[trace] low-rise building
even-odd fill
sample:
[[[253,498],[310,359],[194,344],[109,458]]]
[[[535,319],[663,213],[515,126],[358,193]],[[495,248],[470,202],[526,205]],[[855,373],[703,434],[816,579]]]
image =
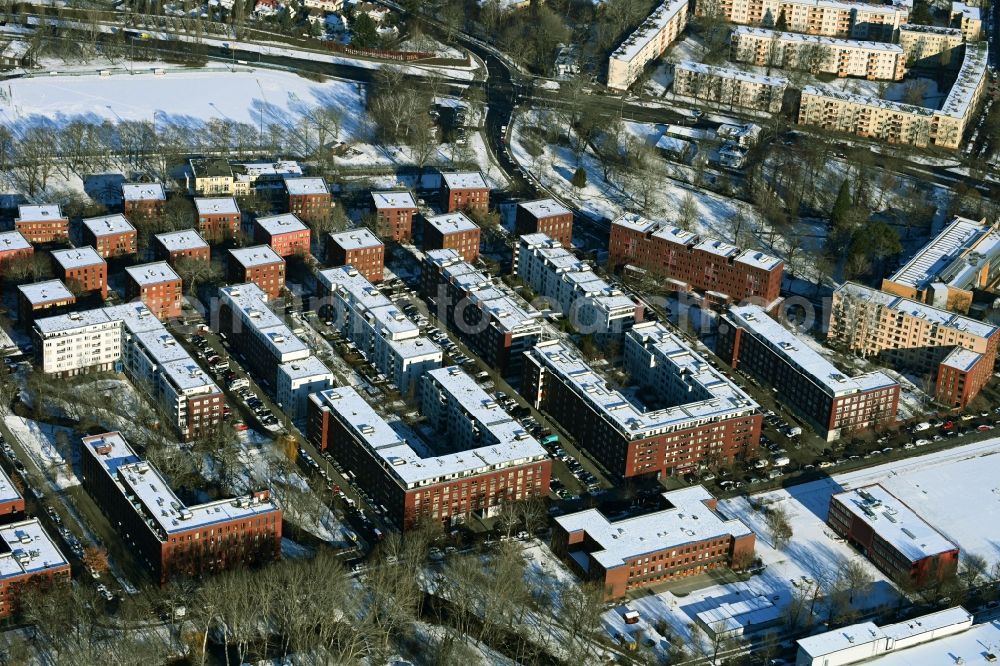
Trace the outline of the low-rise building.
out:
[[[0,232],[0,269],[8,265],[13,261],[23,258],[28,258],[32,257],[34,253],[34,249],[30,242],[18,231],[11,231],[7,232]]]
[[[487,276],[462,259],[456,250],[433,250],[425,255],[422,272],[422,290],[428,301],[436,310],[435,314],[472,350],[489,366],[505,376],[519,377],[524,363],[524,354],[540,340],[542,335],[542,314],[529,306],[524,308],[509,292],[499,289]]]
[[[165,262],[156,262],[126,268],[126,298],[132,300],[137,299],[146,305],[158,319],[163,320],[180,316],[183,296],[183,285],[181,277]]]
[[[618,598],[633,590],[675,579],[704,573],[719,567],[744,568],[752,564],[755,544],[755,533],[738,519],[725,517],[717,511],[717,500],[701,485],[661,494],[667,508],[641,515],[613,520],[597,509],[587,509],[555,518],[551,540],[552,550],[565,559],[582,579],[601,585],[607,599]]]
[[[64,216],[59,205],[55,204],[45,204],[43,205],[19,205],[18,210],[18,216],[15,220],[15,230],[19,232],[31,243],[47,243],[66,240],[69,235],[69,218]]]
[[[203,196],[232,196],[237,194],[233,170],[228,161],[223,158],[197,158],[189,160],[190,177],[189,186],[195,194]],[[203,235],[208,235],[202,230]]]
[[[255,220],[254,233],[255,242],[265,244],[281,257],[287,257],[298,253],[309,256],[310,250],[310,230],[295,214],[287,213],[272,216],[260,217]]]
[[[978,7],[961,2],[953,1],[951,5],[951,16],[952,26],[960,30],[966,40],[972,42],[979,41],[982,37],[982,10]]]
[[[193,229],[177,231],[154,235],[154,250],[158,258],[166,261],[173,266],[182,260],[209,262],[211,257],[209,244]]]
[[[426,217],[423,234],[423,250],[453,249],[460,253],[465,261],[475,262],[479,255],[481,235],[481,229],[463,213],[458,212]]]
[[[89,218],[82,220],[83,239],[85,243],[92,246],[103,259],[136,254],[138,235],[134,226],[121,213],[104,216]]]
[[[311,9],[317,9],[327,13],[334,13],[342,11],[343,7],[343,0],[304,0],[304,7]]]
[[[674,68],[673,92],[678,95],[689,97],[698,101],[706,101],[730,108],[743,108],[775,114],[781,111],[788,80],[784,78],[761,75],[732,68],[719,67],[685,60],[677,64]]]
[[[900,26],[898,34],[898,43],[905,53],[908,66],[920,65],[937,66],[949,66],[961,60],[954,54],[962,52],[960,48],[964,43],[964,36],[959,29],[918,24],[905,24]]]
[[[314,356],[310,356],[300,361],[290,361],[279,365],[277,370],[275,395],[279,406],[293,421],[305,418],[307,414],[309,395],[334,387],[334,376],[330,370],[321,360]]]
[[[37,518],[0,526],[0,620],[14,615],[21,609],[21,595],[24,590],[33,588],[45,590],[55,585],[70,585],[71,565],[56,544],[42,526]]]
[[[19,324],[25,327],[29,326],[37,317],[58,314],[76,302],[76,297],[59,279],[18,286],[18,302]]]
[[[166,204],[166,192],[162,183],[124,183],[122,187],[123,203],[123,212],[128,219],[137,222],[157,218],[162,214]]]
[[[228,273],[230,283],[238,283],[253,282],[271,298],[279,297],[285,285],[285,260],[266,244],[252,247],[229,250]]]
[[[554,199],[543,199],[534,201],[519,203],[516,208],[515,223],[515,234],[520,235],[541,233],[558,242],[564,247],[568,248],[572,247],[573,214],[570,210]]]
[[[560,340],[542,341],[526,354],[524,377],[520,392],[536,408],[547,413],[572,435],[586,451],[615,476],[627,477],[653,475],[660,477],[695,470],[700,465],[728,464],[755,456],[760,437],[762,417],[757,403],[660,322],[647,322],[636,325],[626,336],[624,350],[626,369],[632,381],[656,397],[656,403],[644,404],[613,387]]]
[[[214,243],[221,242],[235,238],[240,230],[242,216],[236,199],[232,197],[212,197],[208,198],[194,198],[197,215],[197,229],[201,236],[209,242]]]
[[[821,437],[829,441],[864,430],[875,431],[895,424],[900,391],[899,384],[883,372],[875,371],[852,377],[842,372],[826,359],[764,312],[759,306],[748,304],[731,307],[722,317],[716,347],[718,355],[735,369],[745,370],[773,387],[777,398],[791,407],[793,412],[814,427]]]
[[[190,506],[178,497],[155,466],[139,457],[118,431],[83,438],[82,461],[84,484],[88,492],[133,550],[137,559],[151,570],[156,580],[162,585],[181,578],[189,579],[252,564],[262,564],[279,558],[281,553],[282,512],[265,489],[244,496],[222,499]]]
[[[666,0],[654,10],[646,20],[624,40],[610,56],[608,66],[608,87],[617,90],[627,90],[643,72],[647,64],[663,55],[666,50],[680,35],[686,26],[688,11],[688,0]]]
[[[55,251],[51,253],[56,276],[61,280],[75,293],[98,292],[102,299],[106,299],[108,292],[108,275],[107,264],[94,248],[89,246]]]
[[[283,182],[287,199],[288,211],[302,220],[309,222],[324,220],[330,216],[333,205],[332,195],[324,179],[319,177],[286,177]]]
[[[321,451],[329,451],[397,525],[406,530],[422,520],[434,520],[450,524],[460,523],[473,514],[488,518],[496,515],[504,503],[548,496],[552,462],[544,448],[468,376],[453,366],[425,373],[421,393],[425,405],[434,402],[434,409],[428,415],[429,438],[420,441],[397,420],[388,423],[352,387],[339,387],[311,395],[308,433],[309,441]]]
[[[327,262],[334,266],[341,266],[350,265],[364,276],[369,282],[381,282],[384,274],[384,258],[385,246],[376,235],[366,228],[357,228],[351,230],[329,235],[326,247]]]
[[[413,234],[413,218],[418,210],[411,191],[373,191],[371,194],[373,207],[377,220],[377,227],[381,236],[399,242],[411,242]]]
[[[455,172],[442,174],[442,187],[441,194],[442,206],[449,213],[467,210],[473,210],[485,213],[489,207],[489,195],[490,189],[480,171],[473,172]]]
[[[827,521],[831,529],[861,551],[873,565],[895,582],[907,588],[921,587],[945,580],[956,574],[959,558],[959,548],[919,516],[907,505],[878,484],[875,484],[835,494],[831,497]]]
[[[643,308],[621,291],[596,275],[590,265],[579,260],[558,242],[541,233],[521,236],[517,259],[517,276],[538,295],[552,301],[579,333],[601,337],[622,335],[643,319]]]

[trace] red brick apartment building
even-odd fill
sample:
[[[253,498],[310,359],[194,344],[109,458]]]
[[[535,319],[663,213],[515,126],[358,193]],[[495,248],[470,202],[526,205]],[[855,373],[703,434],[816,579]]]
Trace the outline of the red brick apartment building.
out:
[[[93,292],[99,292],[102,299],[106,299],[108,292],[108,271],[107,264],[92,246],[82,246],[84,247],[54,251],[51,253],[56,277],[63,281],[70,290],[76,293]]]
[[[453,249],[460,253],[464,261],[474,263],[479,256],[481,232],[480,228],[462,212],[427,217],[423,226],[423,247],[424,251],[439,249]]]
[[[288,210],[292,214],[305,221],[310,222],[322,220],[329,217],[334,204],[328,186],[323,178],[315,177],[299,177],[295,178],[285,177],[284,181]]]
[[[359,228],[352,230],[330,235],[327,244],[327,261],[329,265],[335,266],[351,265],[370,282],[375,283],[383,280],[384,270],[384,244],[368,228]]]
[[[139,458],[119,432],[84,437],[82,461],[85,488],[119,532],[137,560],[147,566],[161,585],[180,578],[194,578],[244,566],[279,559],[281,551],[282,512],[275,504],[266,489],[249,495],[188,506],[170,489],[166,480],[153,465]]]
[[[861,550],[876,567],[894,581],[906,587],[922,587],[955,576],[959,559],[959,548],[926,522],[907,505],[878,484],[834,494],[830,501],[827,523],[836,533]]]
[[[677,291],[697,290],[704,293],[707,299],[713,302],[741,301],[751,299],[767,307],[779,297],[784,263],[777,258],[752,250],[744,250],[718,240],[702,239],[694,233],[660,222],[654,222],[634,214],[624,214],[612,223],[609,245],[609,265],[616,271],[628,265],[649,271],[668,278],[665,285]]]
[[[473,210],[484,213],[489,210],[489,196],[490,190],[481,172],[459,172],[442,174],[442,186],[441,197],[442,205],[448,213],[452,213],[465,210]]]
[[[726,519],[717,512],[717,500],[701,485],[663,493],[662,497],[670,507],[634,517],[612,520],[595,508],[557,517],[554,522],[551,543],[552,550],[569,563],[571,568],[585,580],[602,585],[607,599],[621,598],[629,591],[684,577],[696,575],[721,567],[742,569],[753,562],[755,534],[738,519]]]
[[[8,523],[22,518],[25,511],[25,502],[23,497],[13,484],[10,478],[4,470],[0,469],[0,524]]]
[[[164,210],[166,202],[166,194],[164,186],[160,183],[124,183],[122,187],[124,215],[130,220],[137,222],[147,221],[160,217]]]
[[[255,242],[267,245],[282,257],[287,257],[298,253],[302,253],[308,256],[310,252],[310,229],[292,213],[256,218],[255,223],[255,231],[254,236]]]
[[[157,258],[164,260],[174,266],[180,259],[186,259],[210,262],[210,245],[193,229],[181,230],[183,231],[170,232],[154,236],[154,248]]]
[[[40,316],[52,316],[60,313],[76,302],[76,296],[59,280],[51,280],[42,282],[22,285],[18,285],[18,302],[19,324],[23,326],[30,326],[33,321]]]
[[[61,206],[54,204],[46,205],[20,205],[18,216],[15,220],[15,230],[19,231],[30,243],[48,243],[67,239],[69,234],[69,219],[62,214]]]
[[[111,215],[85,219],[82,221],[84,242],[95,248],[100,256],[104,259],[135,254],[137,250],[137,231],[122,214]]]
[[[32,256],[34,252],[34,248],[24,236],[19,231],[0,232],[0,269],[2,269],[11,262],[19,258]]]
[[[534,201],[518,203],[516,211],[515,220],[515,232],[518,236],[535,233],[543,233],[562,244],[566,248],[572,248],[573,213],[554,199],[542,199]]]
[[[371,194],[373,207],[377,220],[377,226],[381,235],[398,242],[411,242],[413,234],[412,228],[414,216],[418,210],[412,194],[408,191],[373,191]]]
[[[254,247],[233,249],[229,251],[228,271],[229,277],[228,282],[235,284],[252,282],[267,294],[268,298],[275,298],[279,297],[285,285],[285,260],[267,245],[259,245]]]
[[[540,342],[526,354],[521,392],[535,407],[557,421],[596,459],[613,474],[620,477],[651,476],[661,477],[696,470],[699,465],[725,464],[754,457],[759,443],[762,419],[758,404],[657,321],[638,324],[625,336],[626,369],[637,385],[663,387],[660,398],[667,407],[642,409],[608,385],[607,381],[581,360],[577,354],[556,340]]]
[[[462,522],[470,515],[494,516],[503,502],[533,497],[544,497],[548,494],[552,463],[545,450],[510,419],[497,425],[482,424],[483,449],[474,450],[472,444],[459,451],[427,456],[428,445],[413,448],[351,387],[340,387],[310,394],[308,411],[308,438],[320,451],[329,451],[386,512],[387,516],[405,531],[425,517],[451,524]],[[489,458],[487,443],[504,441],[504,447],[497,446]]]
[[[716,347],[717,354],[735,369],[745,370],[773,387],[779,400],[792,407],[794,412],[812,425],[828,442],[861,430],[877,430],[895,424],[900,391],[899,384],[884,373],[877,371],[855,376],[845,374],[772,318],[759,306],[748,304],[732,307],[722,316]]]
[[[70,585],[71,566],[56,544],[40,524],[37,518],[0,526],[0,619],[11,617],[20,610],[20,592],[28,586],[44,590],[56,585]]]
[[[183,281],[166,262],[156,262],[126,268],[126,297],[130,300],[139,299],[161,321],[180,316],[183,296]]]
[[[197,216],[197,231],[208,243],[218,243],[235,238],[239,232],[241,224],[241,214],[235,197],[212,197],[210,198],[194,198]]]

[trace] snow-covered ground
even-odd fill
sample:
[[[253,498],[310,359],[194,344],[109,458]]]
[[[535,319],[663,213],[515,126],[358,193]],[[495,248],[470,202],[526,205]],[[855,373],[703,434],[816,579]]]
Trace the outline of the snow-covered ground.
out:
[[[73,444],[75,437],[72,430],[23,418],[15,415],[6,415],[4,419],[6,426],[29,455],[43,474],[59,491],[81,484],[72,468],[71,461],[64,458],[60,452],[57,438],[61,432],[67,443],[62,449],[69,449]]]

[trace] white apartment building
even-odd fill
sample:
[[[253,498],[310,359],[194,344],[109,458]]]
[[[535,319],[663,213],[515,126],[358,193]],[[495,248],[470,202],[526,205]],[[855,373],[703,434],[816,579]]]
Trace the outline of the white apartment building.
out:
[[[610,55],[608,69],[608,87],[619,90],[626,90],[641,74],[648,63],[658,58],[666,51],[667,47],[677,39],[687,24],[688,0],[666,0]]]
[[[642,318],[642,308],[620,290],[596,275],[590,265],[579,260],[559,243],[543,233],[522,235],[518,252],[517,275],[537,294],[557,303],[561,312],[580,333],[602,336],[623,334]]]
[[[906,56],[902,46],[880,42],[851,40],[814,35],[806,35],[738,25],[731,34],[731,51],[733,60],[757,65],[808,71],[812,73],[827,73],[842,77],[859,77],[871,80],[898,80],[903,78],[906,70]]]
[[[788,80],[784,78],[759,75],[735,69],[712,66],[685,60],[675,65],[673,89],[675,94],[693,98],[698,101],[707,101],[732,108],[744,108],[771,113],[780,113],[785,92],[788,86]]]
[[[783,15],[787,31],[798,33],[880,41],[893,41],[896,32],[902,24],[907,23],[912,6],[912,0],[897,0],[883,4],[852,2],[841,0],[711,0],[697,3],[698,15],[717,15],[732,23],[768,27],[774,27]]]
[[[287,362],[279,365],[276,378],[276,395],[277,401],[288,416],[293,420],[298,420],[306,417],[309,395],[318,392],[325,390],[334,386],[334,378],[332,372],[316,356],[311,356],[303,360]]]
[[[950,65],[955,58],[954,50],[963,45],[965,39],[961,30],[953,28],[915,24],[906,24],[901,26],[898,32],[898,44],[904,51],[907,60],[907,64],[911,66],[925,60],[927,64]]]

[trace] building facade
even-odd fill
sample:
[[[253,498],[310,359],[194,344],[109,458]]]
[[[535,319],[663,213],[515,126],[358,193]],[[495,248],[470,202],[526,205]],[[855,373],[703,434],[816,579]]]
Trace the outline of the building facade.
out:
[[[371,195],[373,208],[377,221],[377,227],[381,236],[399,242],[411,242],[413,235],[413,222],[414,216],[417,212],[417,207],[412,194],[408,191],[373,191]]]
[[[195,198],[194,202],[196,207],[198,232],[207,242],[216,243],[236,238],[240,230],[242,215],[234,197],[211,197],[209,198]]]
[[[123,205],[123,212],[128,219],[137,223],[157,218],[162,215],[166,204],[166,192],[162,183],[126,183],[122,185]]]
[[[674,66],[673,92],[678,95],[689,97],[699,101],[705,101],[731,108],[743,108],[775,114],[781,111],[788,80],[784,78],[759,75],[732,68],[719,67],[685,60]]]
[[[617,90],[627,90],[643,72],[648,63],[659,58],[680,35],[686,26],[688,15],[688,0],[666,0],[654,10],[652,14],[610,55],[608,66],[608,87]],[[519,234],[532,232],[519,230]]]
[[[193,229],[157,234],[154,238],[154,252],[159,259],[164,260],[172,266],[176,266],[178,262],[183,260],[211,262],[211,252],[209,244]]]
[[[296,178],[285,178],[284,182],[288,211],[299,219],[308,222],[314,222],[328,219],[334,204],[328,186],[323,178],[315,177],[300,177]]]
[[[98,292],[102,299],[106,299],[108,292],[108,273],[107,264],[94,248],[89,246],[78,248],[54,251],[51,254],[56,277],[64,282],[69,289],[75,293]]]
[[[489,207],[489,188],[481,172],[456,172],[442,174],[442,189],[441,194],[442,206],[448,213],[452,213],[466,210],[473,210],[483,213],[487,212]]]
[[[18,210],[18,215],[14,222],[15,230],[19,232],[31,243],[46,243],[63,241],[69,237],[69,218],[64,216],[59,205],[55,204],[46,204],[44,205],[19,205]]]
[[[427,217],[423,226],[423,247],[424,251],[446,249],[453,249],[460,253],[466,262],[475,262],[479,255],[480,248],[481,232],[480,228],[462,212]]]
[[[327,262],[333,266],[344,266],[349,265],[358,271],[370,282],[381,282],[384,274],[384,260],[385,246],[377,236],[366,228],[359,228],[334,234],[330,234],[326,245],[327,255]]]
[[[84,242],[92,246],[103,259],[111,258],[136,254],[138,236],[137,231],[122,214],[104,216],[91,218],[82,220]]]
[[[310,229],[292,213],[261,217],[255,219],[254,234],[255,242],[269,246],[278,256],[285,257],[299,254],[310,255]]]
[[[126,268],[126,298],[130,300],[140,300],[160,321],[180,316],[183,299],[183,284],[179,275],[165,262],[156,262]]]
[[[934,66],[948,66],[961,61],[958,55],[964,42],[964,35],[958,29],[918,24],[906,24],[900,27],[898,35],[898,44],[903,49],[907,59],[907,66],[924,64]]]
[[[45,590],[57,585],[71,585],[71,567],[68,560],[37,519],[33,518],[0,526],[0,619],[14,616],[21,608],[22,591],[29,587]]]
[[[572,248],[573,213],[567,208],[553,199],[543,199],[529,202],[522,202],[517,205],[515,219],[515,234],[520,235],[541,233],[558,242],[565,248]]]
[[[228,264],[229,282],[239,284],[247,282],[252,282],[265,292],[269,298],[279,298],[285,285],[285,260],[267,245],[259,245],[253,247],[230,250]]]

